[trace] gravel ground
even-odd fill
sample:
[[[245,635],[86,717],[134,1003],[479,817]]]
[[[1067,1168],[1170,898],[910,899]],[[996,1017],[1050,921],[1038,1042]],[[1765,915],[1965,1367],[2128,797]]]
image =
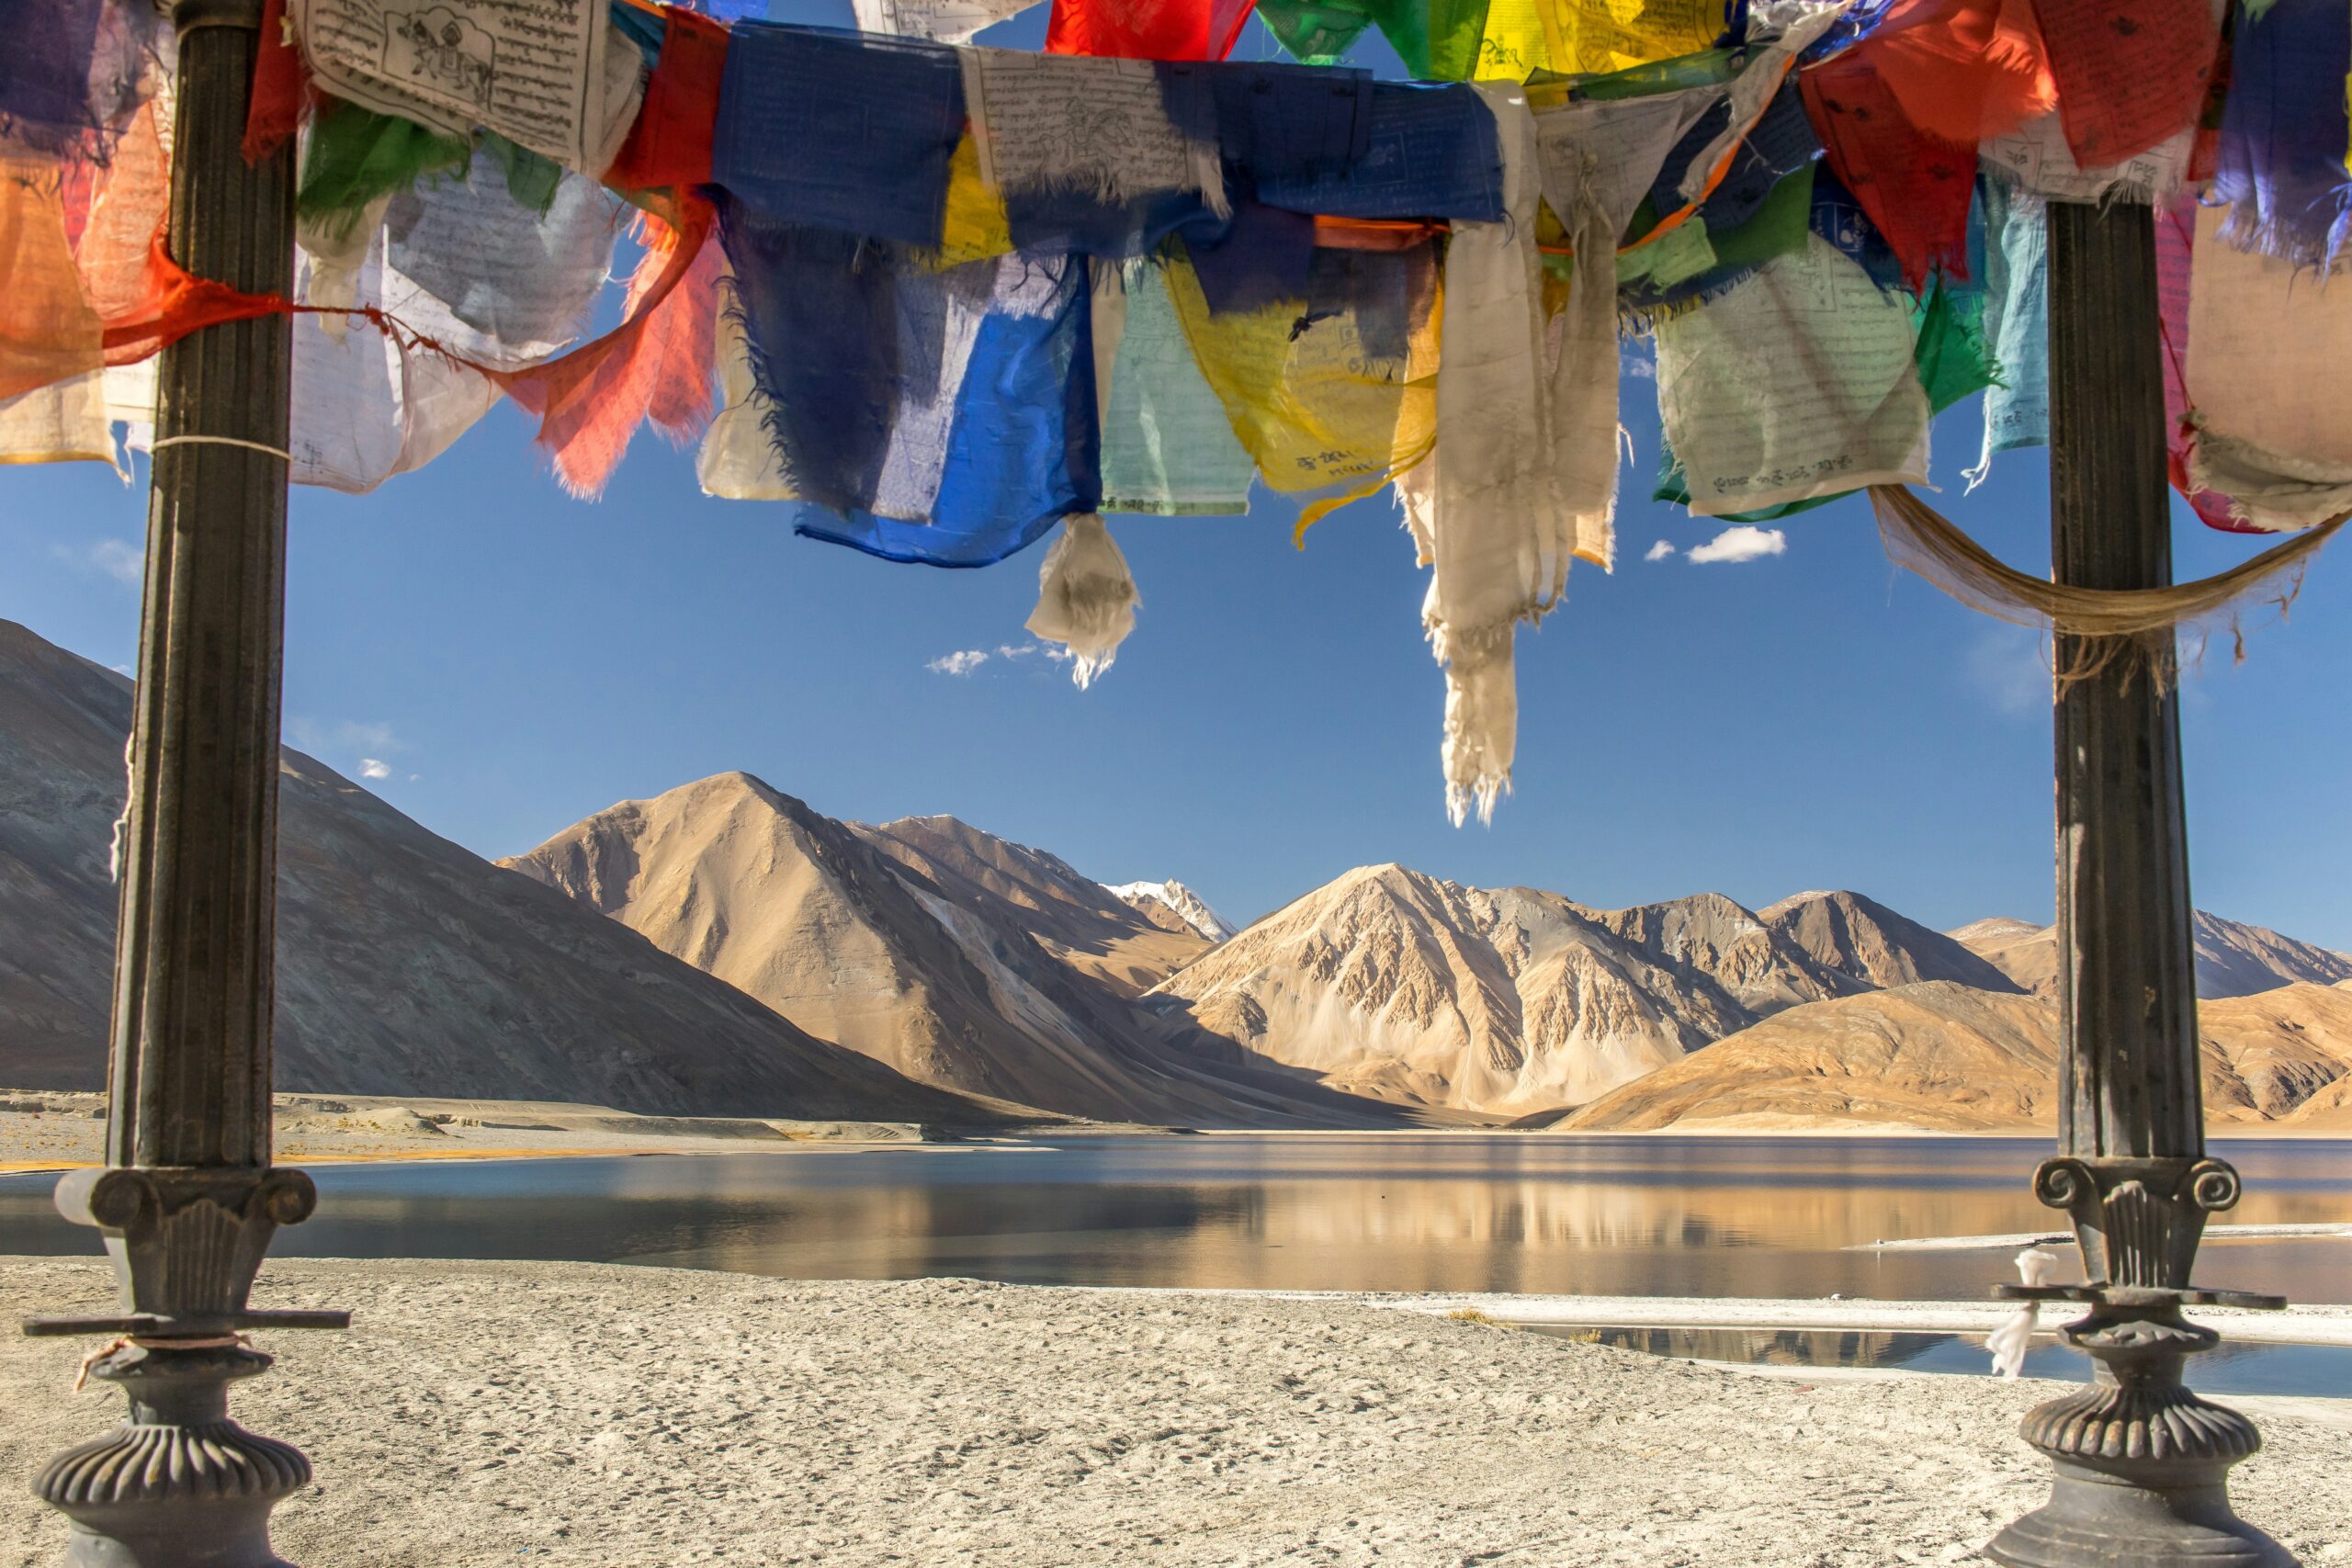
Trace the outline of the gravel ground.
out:
[[[350,1333],[269,1336],[279,1366],[235,1396],[243,1421],[308,1450],[320,1482],[278,1510],[278,1548],[304,1568],[455,1568],[473,1564],[990,1564],[1621,1565],[1871,1565],[1958,1561],[2045,1492],[2044,1468],[2013,1436],[2020,1413],[2057,1386],[1953,1377],[1761,1378],[1439,1317],[1339,1302],[1089,1292],[958,1281],[813,1282],[595,1265],[291,1260],[269,1265],[256,1303],[354,1308]],[[2344,1499],[2352,1431],[2274,1416],[2267,1448],[2237,1472],[2240,1506],[2313,1562],[2352,1562]],[[120,1407],[113,1392],[69,1394],[80,1342],[0,1340],[0,1469],[27,1476],[56,1448],[102,1432]],[[0,1258],[0,1317],[100,1302],[108,1278],[90,1261]],[[53,1562],[63,1522],[17,1491],[0,1503],[0,1564]]]

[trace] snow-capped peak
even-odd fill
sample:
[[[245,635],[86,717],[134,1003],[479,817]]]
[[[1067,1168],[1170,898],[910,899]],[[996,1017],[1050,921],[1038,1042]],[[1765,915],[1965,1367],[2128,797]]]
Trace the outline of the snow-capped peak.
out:
[[[1157,906],[1208,942],[1223,943],[1236,934],[1236,931],[1196,894],[1182,884],[1171,880],[1160,882],[1142,881],[1107,886],[1110,892],[1132,907],[1150,915]]]

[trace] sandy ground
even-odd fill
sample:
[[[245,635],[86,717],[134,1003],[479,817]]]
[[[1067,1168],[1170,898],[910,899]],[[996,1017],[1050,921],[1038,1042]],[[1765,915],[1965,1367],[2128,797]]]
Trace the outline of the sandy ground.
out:
[[[596,1105],[354,1096],[277,1095],[274,1140],[277,1158],[321,1163],[345,1159],[441,1159],[649,1153],[725,1153],[812,1145],[922,1141],[922,1129],[913,1123],[647,1117]],[[99,1163],[104,1158],[104,1095],[0,1089],[0,1173]]]
[[[1818,1568],[1958,1561],[2045,1492],[2045,1469],[2013,1436],[2018,1415],[2058,1386],[1951,1377],[1761,1378],[1356,1302],[1050,1290],[955,1281],[813,1283],[607,1266],[291,1261],[269,1265],[258,1301],[356,1309],[350,1333],[270,1336],[279,1367],[236,1395],[241,1417],[310,1451],[320,1482],[278,1511],[278,1546],[304,1568],[448,1568],[526,1561],[632,1568],[666,1564],[1314,1565]],[[2273,1416],[2266,1450],[2238,1470],[2239,1506],[2313,1563],[2352,1562],[2352,1528],[2342,1506],[2352,1431]],[[0,1340],[0,1471],[28,1475],[43,1456],[110,1424],[119,1395],[68,1393],[81,1343]],[[97,1301],[107,1276],[89,1262],[0,1258],[0,1316]],[[64,1527],[22,1494],[0,1488],[0,1565],[51,1562]]]

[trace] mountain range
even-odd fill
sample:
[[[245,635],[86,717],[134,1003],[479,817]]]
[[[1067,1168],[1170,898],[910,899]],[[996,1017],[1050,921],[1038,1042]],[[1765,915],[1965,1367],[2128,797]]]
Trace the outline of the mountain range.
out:
[[[428,831],[316,760],[288,749],[282,752],[276,1069],[280,1089],[583,1101],[654,1113],[882,1118],[987,1123],[1021,1111],[916,1082],[861,1055],[811,1036],[732,986],[665,954],[554,891],[503,871]],[[50,645],[22,626],[0,620],[0,1083],[27,1089],[90,1089],[104,1087],[116,904],[108,852],[123,795],[123,745],[131,717],[131,685],[120,676]]]
[[[1854,891],[1804,892],[1753,910],[1715,893],[1607,910],[1534,887],[1470,888],[1391,864],[1359,867],[1238,931],[1181,882],[1096,883],[1057,857],[940,816],[872,825],[834,819],[748,773],[728,773],[608,808],[495,865],[438,838],[315,761],[288,750],[283,759],[278,1059],[281,1089],[589,1101],[660,1113],[870,1117],[975,1124],[1038,1116],[1227,1126],[1479,1124],[1577,1130],[2015,1129],[2050,1124],[2057,1055],[2052,930],[2003,918],[1939,933]],[[114,893],[106,868],[130,697],[122,679],[0,622],[0,1084],[91,1089],[102,1079]],[[2199,912],[2197,942],[2208,1104],[2215,1122],[2352,1133],[2352,957]]]

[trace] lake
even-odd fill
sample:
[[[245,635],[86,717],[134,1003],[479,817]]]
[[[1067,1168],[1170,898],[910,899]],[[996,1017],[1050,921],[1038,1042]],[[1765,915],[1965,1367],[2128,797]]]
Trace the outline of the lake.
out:
[[[797,1150],[767,1154],[313,1167],[322,1201],[314,1219],[277,1235],[276,1256],[579,1259],[816,1278],[978,1277],[1023,1283],[1597,1294],[1978,1299],[2011,1271],[2007,1251],[1850,1251],[1882,1239],[2052,1231],[2063,1218],[2032,1201],[2029,1179],[2049,1146],[2036,1140],[1694,1137],[1392,1133],[1068,1138],[1030,1144]],[[2217,1141],[2245,1179],[2245,1199],[2224,1224],[2352,1222],[2352,1142]],[[2209,1242],[2199,1282],[2281,1292],[2301,1303],[2352,1303],[2352,1239]],[[55,1216],[50,1176],[0,1177],[0,1253],[96,1253],[96,1237]]]

